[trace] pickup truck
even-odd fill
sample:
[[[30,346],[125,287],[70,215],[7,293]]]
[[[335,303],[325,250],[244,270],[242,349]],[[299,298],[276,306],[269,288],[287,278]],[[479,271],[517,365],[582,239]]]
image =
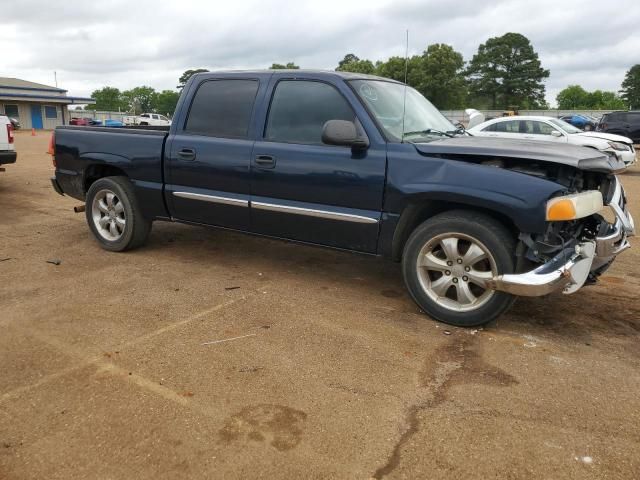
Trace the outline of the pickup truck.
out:
[[[83,201],[88,225],[101,247],[118,252],[143,245],[155,220],[165,220],[218,227],[380,256],[400,262],[406,286],[418,306],[434,319],[458,326],[477,326],[491,321],[507,310],[518,296],[540,296],[559,291],[569,294],[592,282],[627,248],[635,229],[617,173],[626,166],[615,156],[587,148],[543,142],[474,137],[453,126],[425,97],[405,84],[378,77],[341,72],[263,71],[201,73],[193,76],[182,91],[171,127],[122,128],[58,127],[52,142],[55,173],[52,182],[55,191]],[[610,222],[601,213],[605,208],[613,212]]]
[[[12,122],[8,117],[0,115],[0,172],[4,171],[2,165],[16,162],[17,155],[15,150],[14,139],[14,128]]]
[[[163,115],[151,113],[144,113],[138,116],[125,116],[122,122],[126,125],[156,126],[170,126],[172,121]]]

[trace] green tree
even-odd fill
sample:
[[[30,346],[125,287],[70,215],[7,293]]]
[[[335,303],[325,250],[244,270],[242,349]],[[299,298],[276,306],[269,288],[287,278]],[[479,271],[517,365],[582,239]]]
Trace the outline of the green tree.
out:
[[[344,59],[340,61],[336,69],[336,71],[352,72],[355,73],[372,74],[376,73],[376,68],[373,63],[369,60],[362,60],[358,57],[353,54],[347,54]]]
[[[126,102],[128,110],[136,114],[153,111],[156,103],[157,92],[152,87],[144,86],[136,87],[122,93],[122,97]]]
[[[158,93],[155,99],[154,111],[155,111],[161,114],[172,116],[175,110],[180,94],[177,92],[170,90],[163,90],[162,92]]]
[[[297,69],[301,68],[298,66],[293,62],[288,62],[287,64],[283,64],[273,63],[270,68],[271,69]]]
[[[91,95],[92,98],[96,100],[96,104],[88,105],[86,109],[101,111],[115,111],[126,110],[126,105],[123,101],[121,92],[118,88],[106,86],[101,89],[95,90]]]
[[[534,108],[545,103],[544,99],[545,89],[543,80],[549,76],[549,71],[542,67],[537,54],[530,42],[525,36],[517,33],[506,33],[505,35],[488,39],[485,43],[480,45],[478,51],[471,60],[467,72],[470,84],[470,90],[473,95],[490,99],[492,108],[506,108],[513,105],[523,108]]]
[[[416,83],[415,87],[439,109],[454,109],[464,107],[467,94],[467,87],[463,69],[464,63],[462,54],[454,50],[451,46],[444,44],[433,44],[428,46],[417,64],[420,73],[415,80],[410,77]]]
[[[589,94],[589,107],[587,108],[598,110],[616,110],[625,109],[626,105],[624,100],[614,92],[609,91],[595,90]]]
[[[628,70],[622,83],[622,90],[620,91],[622,99],[627,103],[627,107],[631,109],[640,109],[640,64],[636,64]]]
[[[179,83],[177,87],[180,90],[182,90],[186,84],[189,79],[195,74],[200,73],[207,72],[210,70],[202,68],[198,68],[196,69],[191,69],[187,70],[181,75],[179,79]]]
[[[558,108],[562,110],[578,110],[582,109],[605,110],[616,110],[625,108],[625,101],[618,95],[614,92],[608,91],[596,90],[592,92],[587,91],[579,85],[570,85],[558,93],[556,100],[558,104]]]
[[[557,93],[556,100],[559,109],[563,110],[586,109],[591,108],[589,105],[590,101],[589,94],[585,89],[578,85],[570,85]]]

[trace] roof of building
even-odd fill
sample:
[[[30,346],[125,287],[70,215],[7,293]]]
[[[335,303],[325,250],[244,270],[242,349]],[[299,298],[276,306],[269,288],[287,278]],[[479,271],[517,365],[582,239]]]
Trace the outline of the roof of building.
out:
[[[67,90],[55,87],[37,83],[15,78],[7,77],[0,77],[0,88],[8,88],[14,90],[32,90],[53,92],[62,93],[67,92]]]

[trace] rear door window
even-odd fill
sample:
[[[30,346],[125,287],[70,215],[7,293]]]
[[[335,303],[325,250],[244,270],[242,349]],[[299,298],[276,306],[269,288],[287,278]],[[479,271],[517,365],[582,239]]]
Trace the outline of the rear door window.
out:
[[[224,138],[247,138],[254,104],[259,84],[258,80],[248,79],[227,79],[222,80],[209,80],[202,83],[193,98],[184,129],[185,133]]]

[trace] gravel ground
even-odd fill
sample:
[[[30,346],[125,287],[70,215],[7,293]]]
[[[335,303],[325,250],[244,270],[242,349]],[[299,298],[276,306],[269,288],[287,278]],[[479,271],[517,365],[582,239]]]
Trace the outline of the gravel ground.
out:
[[[340,478],[345,479],[396,478],[587,478],[640,478],[640,302],[638,298],[640,243],[622,255],[599,284],[572,295],[519,300],[509,314],[482,330],[451,329],[421,314],[405,292],[398,265],[373,258],[178,224],[156,223],[146,248],[123,254],[105,252],[91,238],[83,216],[72,212],[75,200],[57,195],[50,186],[51,161],[45,153],[49,134],[17,134],[18,162],[0,175],[0,479]],[[621,176],[636,216],[640,215],[640,167]]]

